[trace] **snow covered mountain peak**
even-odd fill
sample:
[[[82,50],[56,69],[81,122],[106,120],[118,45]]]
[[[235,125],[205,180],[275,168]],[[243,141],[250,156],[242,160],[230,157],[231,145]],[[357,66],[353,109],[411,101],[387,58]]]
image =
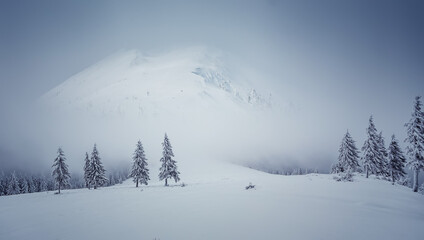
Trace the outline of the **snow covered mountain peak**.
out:
[[[167,105],[174,109],[181,109],[193,105],[197,107],[213,106],[219,108],[223,106],[228,107],[232,105],[244,108],[254,107],[267,108],[271,106],[270,99],[261,97],[247,82],[239,81],[246,78],[243,74],[232,70],[224,52],[206,47],[192,47],[155,55],[145,54],[137,50],[121,51],[102,60],[70,78],[41,97],[40,101],[42,106],[51,110],[62,109],[75,109],[103,115],[108,114],[151,114],[156,115],[163,111],[168,112]]]

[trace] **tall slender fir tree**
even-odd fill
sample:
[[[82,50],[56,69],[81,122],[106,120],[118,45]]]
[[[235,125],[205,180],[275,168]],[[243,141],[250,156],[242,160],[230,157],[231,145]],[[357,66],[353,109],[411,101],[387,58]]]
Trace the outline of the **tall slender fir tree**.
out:
[[[342,142],[339,149],[339,154],[338,161],[332,168],[332,173],[338,173],[347,171],[349,167],[351,171],[355,171],[359,170],[359,164],[358,159],[359,159],[357,147],[356,147],[355,143],[348,130],[342,140]]]
[[[91,165],[92,167],[91,161],[87,152],[86,153],[84,163],[84,176],[85,186],[89,189],[91,188],[90,179]]]
[[[407,153],[409,157],[409,162],[408,160],[407,165],[414,172],[413,191],[416,192],[418,191],[418,179],[419,171],[424,168],[424,114],[422,108],[421,97],[417,96],[415,99],[414,109],[410,121],[404,125],[407,129],[407,137],[404,141],[408,143],[407,149]]]
[[[377,136],[377,140],[379,148],[379,153],[382,160],[377,167],[378,167],[378,171],[377,174],[383,176],[387,177],[389,176],[388,167],[387,156],[388,158],[387,148],[386,150],[384,138],[382,134],[382,131],[380,131],[380,132]]]
[[[97,188],[98,187],[103,186],[107,181],[107,179],[105,175],[105,171],[103,166],[101,162],[101,159],[97,150],[96,143],[93,148],[93,150],[91,154],[91,165],[90,170],[88,176],[90,180],[90,185],[92,185],[96,190]]]
[[[404,170],[406,160],[396,138],[395,139],[395,135],[392,135],[392,138],[389,146],[388,157],[389,162],[388,164],[388,168],[391,179],[393,183],[398,180],[405,176],[406,172]]]
[[[160,169],[159,178],[161,180],[165,180],[165,186],[169,186],[167,180],[171,178],[172,178],[177,182],[180,180],[179,175],[180,174],[177,170],[176,161],[171,158],[175,156],[174,155],[172,149],[172,147],[169,141],[167,134],[165,132],[164,142],[162,143],[163,149],[163,153],[162,151],[163,157],[159,160],[163,163]]]
[[[58,155],[54,161],[54,163],[52,166],[54,169],[52,173],[52,175],[54,178],[55,183],[58,189],[58,193],[60,193],[61,187],[64,187],[69,186],[69,181],[70,175],[67,164],[65,162],[66,158],[62,149],[60,147],[58,150]]]
[[[376,128],[373,121],[372,115],[369,120],[369,126],[367,129],[367,138],[362,148],[363,153],[362,160],[365,173],[368,179],[369,174],[379,174],[381,170],[380,168],[383,164],[384,159],[381,153],[381,145],[379,142]]]
[[[143,147],[141,141],[139,140],[133,155],[133,164],[131,173],[129,177],[132,177],[134,182],[136,183],[136,187],[138,187],[139,183],[142,184],[148,185],[148,180],[150,180],[149,175],[149,169],[146,167],[148,166]]]

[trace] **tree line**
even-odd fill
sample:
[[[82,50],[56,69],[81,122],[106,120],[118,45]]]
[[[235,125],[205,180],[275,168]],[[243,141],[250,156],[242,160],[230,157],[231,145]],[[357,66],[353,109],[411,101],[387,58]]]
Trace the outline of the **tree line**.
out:
[[[30,173],[25,171],[14,171],[7,174],[3,173],[5,172],[0,172],[0,196],[10,195],[39,192],[52,191],[56,190],[55,182],[51,174],[34,173]],[[108,176],[108,181],[104,186],[110,186],[121,183],[128,178],[128,170],[125,168],[120,168],[116,169],[110,169]],[[68,183],[67,189],[80,189],[85,187],[85,183],[82,175],[76,173],[71,175]]]
[[[84,177],[85,187],[96,189],[105,185],[108,181],[105,171],[95,143],[90,158],[86,151],[83,170],[84,170]],[[180,180],[176,162],[173,158],[174,156],[171,144],[166,133],[162,144],[163,148],[162,157],[160,160],[162,163],[160,170],[159,177],[160,180],[165,180],[165,186],[168,186],[168,179],[174,179],[175,183]],[[148,181],[150,180],[148,165],[143,146],[140,140],[139,140],[133,155],[133,163],[131,172],[127,177],[132,177],[134,182],[136,183],[136,187],[143,184],[148,185]],[[58,155],[54,161],[52,174],[59,194],[61,189],[68,187],[70,178],[70,174],[66,162],[66,158],[61,147],[58,150]]]
[[[136,148],[133,154],[133,163],[130,173],[127,169],[123,169],[112,171],[106,178],[106,171],[102,163],[99,152],[95,143],[90,156],[86,151],[85,156],[83,169],[84,174],[81,176],[76,174],[71,176],[64,151],[59,147],[57,152],[57,156],[54,160],[52,166],[53,170],[51,176],[45,175],[33,176],[26,173],[20,173],[12,172],[8,177],[3,173],[0,174],[0,196],[5,195],[10,195],[57,190],[57,193],[64,189],[76,189],[81,188],[96,189],[103,186],[111,186],[120,183],[129,178],[133,178],[137,188],[141,184],[147,185],[150,179],[148,165],[143,146],[140,140],[136,143]],[[168,179],[172,179],[176,182],[180,181],[180,173],[177,168],[177,162],[173,159],[174,155],[170,141],[166,133],[162,145],[163,149],[160,161],[162,163],[159,173],[159,180],[165,180],[165,186],[168,186]]]
[[[388,148],[386,149],[382,131],[378,132],[374,123],[373,116],[370,117],[368,129],[366,129],[367,137],[362,147],[362,157],[359,156],[360,152],[357,148],[353,139],[348,130],[342,140],[339,150],[339,154],[338,161],[332,165],[331,173],[342,173],[350,176],[352,172],[363,172],[367,179],[371,174],[388,179],[394,183],[403,179],[406,176],[405,167],[409,167],[414,172],[413,180],[413,184],[412,188],[414,192],[418,192],[418,176],[420,171],[424,169],[424,114],[422,109],[421,96],[415,98],[414,108],[409,122],[405,124],[407,135],[406,139],[404,140],[407,144],[406,153],[409,158],[407,160],[394,134],[392,136]]]

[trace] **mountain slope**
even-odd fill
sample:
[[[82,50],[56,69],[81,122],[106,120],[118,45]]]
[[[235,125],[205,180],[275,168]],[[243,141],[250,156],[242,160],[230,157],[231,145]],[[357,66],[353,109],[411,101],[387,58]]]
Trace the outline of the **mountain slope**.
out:
[[[152,56],[144,55],[136,50],[122,51],[105,59],[75,75],[47,93],[41,99],[41,104],[51,107],[55,110],[62,109],[78,109],[93,113],[105,115],[113,114],[124,115],[143,115],[168,114],[176,109],[181,110],[190,107],[208,107],[214,105],[220,108],[235,105],[253,105],[263,107],[269,107],[271,103],[269,98],[262,97],[250,86],[246,86],[249,82],[240,80],[245,77],[240,73],[228,68],[229,64],[224,54],[217,51],[212,51],[205,47],[193,47]]]
[[[273,114],[276,108],[268,96],[257,91],[254,85],[254,81],[243,73],[234,61],[223,52],[205,47],[190,47],[160,54],[148,55],[135,50],[119,52],[91,66],[70,78],[41,97],[37,103],[41,114],[40,126],[35,127],[33,136],[43,136],[43,141],[35,140],[39,143],[38,149],[43,149],[45,159],[51,159],[49,154],[53,146],[62,145],[66,150],[69,159],[78,159],[96,142],[107,163],[128,159],[134,145],[139,138],[143,141],[149,159],[160,159],[160,144],[166,131],[175,149],[177,158],[195,162],[215,158],[233,161],[235,153],[239,159],[246,154],[251,158],[255,153],[247,153],[254,146],[260,147],[265,151],[271,144],[280,149],[278,141],[266,142],[275,135],[280,137],[279,130],[280,118]],[[79,165],[71,162],[70,166],[80,169]]]

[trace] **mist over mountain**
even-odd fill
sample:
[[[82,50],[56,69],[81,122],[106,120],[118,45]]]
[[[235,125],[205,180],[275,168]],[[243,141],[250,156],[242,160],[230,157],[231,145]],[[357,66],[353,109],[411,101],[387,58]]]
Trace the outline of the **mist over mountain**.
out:
[[[26,0],[10,1],[1,1],[0,19],[0,239],[179,239],[330,239],[423,239],[424,224],[422,143],[423,115],[419,96],[424,96],[424,1],[245,0],[77,1]]]
[[[51,160],[56,146],[62,146],[69,156],[71,166],[77,171],[86,151],[90,151],[92,145],[96,142],[107,165],[126,164],[138,139],[142,139],[147,155],[155,165],[161,154],[160,142],[166,131],[174,145],[177,158],[188,162],[210,160],[221,160],[235,162],[243,165],[253,161],[269,165],[270,160],[277,167],[298,165],[287,159],[290,146],[287,133],[288,127],[281,122],[291,110],[292,106],[283,100],[282,94],[262,87],[260,80],[253,77],[231,55],[217,49],[203,46],[194,46],[156,53],[143,53],[138,50],[122,50],[100,61],[76,74],[43,95],[36,101],[34,111],[34,124],[25,136],[36,144],[42,159]],[[38,142],[35,136],[43,136],[43,140]],[[318,163],[310,168],[320,167]],[[328,161],[323,161],[323,165],[328,165]]]
[[[159,138],[167,131],[171,137],[191,147],[184,147],[183,152],[202,152],[207,143],[199,145],[200,140],[208,141],[215,152],[229,158],[231,154],[245,161],[264,161],[278,168],[288,165],[327,169],[335,161],[341,138],[348,128],[358,145],[364,144],[368,116],[374,115],[378,130],[382,130],[386,141],[393,133],[400,139],[405,139],[404,123],[408,121],[414,96],[423,95],[423,66],[422,2],[388,2],[280,1],[220,1],[204,2],[192,1],[174,2],[140,1],[123,3],[114,1],[93,1],[76,4],[49,1],[18,3],[12,1],[1,8],[2,28],[0,94],[0,162],[3,169],[24,164],[30,169],[49,167],[57,147],[62,146],[65,152],[74,152],[69,158],[77,162],[94,143],[108,139],[111,143],[100,150],[129,145],[110,159],[126,158],[138,138],[160,145]],[[43,110],[32,105],[44,105]],[[216,135],[217,145],[211,144]]]
[[[204,104],[208,102],[213,105],[222,104],[223,108],[231,102],[245,108],[249,106],[263,109],[272,107],[272,96],[270,92],[264,94],[258,93],[248,76],[234,68],[234,63],[230,63],[226,54],[218,50],[205,47],[192,47],[176,50],[157,56],[144,54],[137,50],[121,51],[101,61],[73,76],[41,97],[40,101],[42,105],[51,107],[56,110],[63,108],[70,110],[82,110],[91,114],[111,115],[141,115],[146,116],[159,114],[163,110],[165,114],[172,110],[166,107],[170,105],[178,111],[189,108],[192,104]]]

